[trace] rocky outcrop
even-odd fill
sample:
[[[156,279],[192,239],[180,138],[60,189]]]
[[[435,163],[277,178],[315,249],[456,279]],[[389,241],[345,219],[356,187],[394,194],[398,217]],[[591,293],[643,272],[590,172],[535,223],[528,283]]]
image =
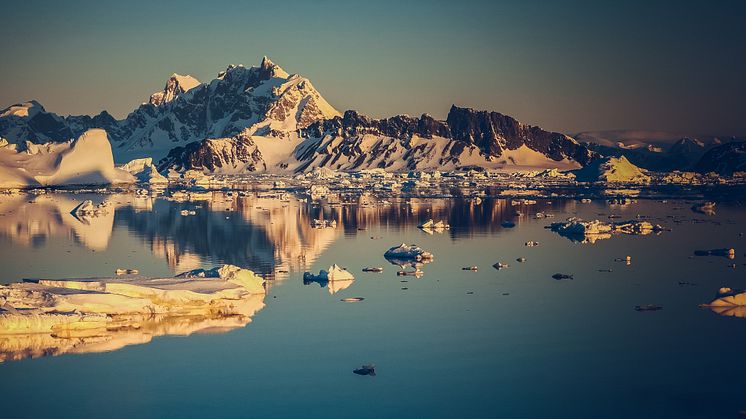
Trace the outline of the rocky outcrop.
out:
[[[501,156],[505,150],[515,150],[524,145],[530,149],[541,153],[554,160],[559,161],[567,158],[584,165],[590,161],[593,155],[589,150],[570,137],[560,133],[545,131],[538,127],[520,123],[512,117],[495,112],[478,111],[468,108],[460,108],[453,105],[446,120],[453,139],[478,146],[483,153],[492,156]]]
[[[159,169],[164,170],[172,168],[178,170],[186,169],[207,170],[213,172],[223,169],[241,172],[252,172],[266,169],[261,152],[249,135],[239,135],[231,138],[210,139],[199,142],[194,142],[182,147],[177,147],[171,150],[167,156],[159,164]]]
[[[168,80],[164,89],[162,92],[157,92],[151,95],[149,102],[151,105],[157,106],[171,101],[181,94],[186,92],[201,84],[196,78],[188,75],[184,76],[174,73]]]

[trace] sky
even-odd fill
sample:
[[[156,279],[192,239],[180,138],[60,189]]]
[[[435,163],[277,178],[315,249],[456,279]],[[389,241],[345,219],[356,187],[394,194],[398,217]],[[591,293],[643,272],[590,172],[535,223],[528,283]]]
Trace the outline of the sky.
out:
[[[61,114],[95,114],[105,109],[120,119],[163,87],[171,73],[190,74],[204,82],[212,79],[229,64],[258,65],[265,54],[287,71],[308,77],[324,97],[339,110],[354,109],[373,117],[426,113],[444,119],[452,104],[508,114],[526,123],[566,133],[611,129],[663,130],[694,134],[746,135],[746,1],[474,1],[335,1],[258,1],[186,0],[166,2],[136,0],[112,2],[76,0],[26,2],[0,2],[0,28],[2,60],[0,67],[0,108],[31,99],[39,100],[47,110]]]

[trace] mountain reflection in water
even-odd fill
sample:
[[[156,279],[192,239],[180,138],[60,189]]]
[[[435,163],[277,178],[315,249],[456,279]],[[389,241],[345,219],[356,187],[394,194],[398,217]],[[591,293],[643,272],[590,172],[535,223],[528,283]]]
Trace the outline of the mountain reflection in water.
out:
[[[575,205],[575,201],[540,202],[529,205],[513,205],[509,199],[485,199],[480,203],[458,199],[405,199],[378,205],[339,204],[333,205],[319,205],[296,199],[285,201],[267,198],[230,196],[220,192],[213,192],[208,200],[177,202],[161,197],[142,197],[131,194],[93,195],[54,194],[33,196],[21,195],[0,196],[0,236],[10,239],[15,244],[26,246],[40,246],[51,236],[69,237],[81,246],[98,251],[106,249],[114,228],[121,227],[131,231],[149,246],[153,255],[166,260],[174,274],[200,267],[207,260],[214,265],[225,263],[244,267],[272,278],[283,278],[286,273],[306,270],[342,234],[352,236],[365,233],[365,229],[382,225],[395,230],[417,225],[431,218],[446,221],[452,229],[441,232],[455,239],[469,237],[476,231],[498,231],[502,221],[531,217],[537,212],[568,211],[568,205]],[[108,201],[110,205],[106,214],[84,220],[77,219],[70,213],[83,199],[93,199],[94,203]],[[336,221],[336,227],[314,228],[312,220]],[[182,215],[183,210],[194,211],[195,215]]]

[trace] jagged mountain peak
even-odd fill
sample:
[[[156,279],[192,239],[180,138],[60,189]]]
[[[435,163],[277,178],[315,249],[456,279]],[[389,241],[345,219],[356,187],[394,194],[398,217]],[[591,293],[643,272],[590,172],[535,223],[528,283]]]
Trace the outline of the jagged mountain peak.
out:
[[[36,100],[31,100],[20,103],[14,104],[4,109],[0,110],[0,117],[7,117],[11,116],[32,118],[38,113],[45,112],[44,107]]]
[[[273,77],[285,78],[286,79],[290,77],[289,73],[288,73],[278,65],[271,61],[267,56],[263,56],[263,58],[259,67],[262,71],[271,73]]]
[[[28,140],[35,142],[68,140],[91,128],[102,128],[109,132],[117,161],[128,161],[134,158],[152,157],[156,162],[167,156],[160,166],[198,167],[229,172],[286,170],[295,171],[311,170],[316,167],[350,170],[365,168],[384,168],[388,170],[423,169],[450,169],[475,165],[490,168],[517,167],[546,167],[575,168],[587,163],[595,155],[568,136],[521,123],[501,113],[451,106],[446,120],[438,120],[427,114],[418,117],[399,115],[381,119],[370,118],[353,110],[340,113],[326,101],[307,78],[297,74],[291,75],[265,56],[257,66],[230,65],[213,80],[202,84],[195,77],[172,74],[164,88],[122,120],[116,120],[107,113],[91,116],[62,117],[44,112],[33,118],[0,118],[0,134],[16,144]]]
[[[292,76],[278,65],[273,62],[266,56],[264,56],[259,66],[260,67],[246,67],[242,64],[230,64],[225,70],[218,73],[217,79],[222,80],[232,80],[250,77],[255,77],[261,80],[268,80],[273,78],[284,79],[288,79]]]
[[[159,106],[163,104],[171,101],[181,94],[186,92],[201,84],[198,80],[190,75],[181,75],[174,72],[167,81],[163,90],[155,93],[150,96],[149,103],[155,106]]]

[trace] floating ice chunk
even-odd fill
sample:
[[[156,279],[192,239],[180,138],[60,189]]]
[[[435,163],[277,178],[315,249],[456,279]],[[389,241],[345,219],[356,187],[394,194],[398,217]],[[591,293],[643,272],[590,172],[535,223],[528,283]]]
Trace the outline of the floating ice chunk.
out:
[[[692,211],[708,215],[715,215],[716,211],[716,203],[709,201],[700,204],[696,204],[692,206]]]
[[[440,230],[449,229],[450,225],[446,223],[447,222],[441,220],[437,221],[437,222],[432,219],[428,219],[427,221],[419,225],[418,228],[423,229],[436,230]]]
[[[724,287],[719,289],[715,299],[709,303],[701,305],[700,307],[707,308],[720,315],[738,317],[746,317],[746,291],[740,290],[735,290],[728,287]]]
[[[348,271],[334,264],[326,270],[320,270],[318,275],[313,274],[310,272],[304,272],[303,281],[306,286],[312,283],[318,283],[321,287],[328,286],[329,292],[331,295],[349,287],[354,281],[354,276]]]
[[[363,375],[374,376],[376,375],[375,370],[375,365],[371,364],[366,364],[368,365],[364,365],[359,368],[353,370],[353,374],[354,373],[358,375]]]
[[[664,229],[659,225],[654,225],[647,221],[634,220],[610,223],[597,220],[589,221],[585,221],[579,218],[571,217],[567,221],[563,222],[552,223],[549,228],[561,235],[575,241],[594,243],[597,239],[608,239],[614,234],[646,235],[656,232],[660,232]]]
[[[430,260],[434,258],[433,254],[422,249],[418,246],[413,244],[409,245],[402,243],[401,245],[392,247],[383,254],[388,259],[411,259],[419,261],[422,260]]]
[[[701,250],[697,250],[693,253],[698,256],[720,256],[725,257],[729,259],[735,259],[735,248],[720,248],[722,249]]]
[[[137,315],[190,316],[196,315],[223,316],[245,313],[241,303],[252,295],[264,295],[263,279],[257,276],[253,272],[230,265],[214,269],[218,276],[161,278],[134,278],[65,279],[59,280],[41,279],[29,282],[0,286],[0,299],[11,308],[24,310],[3,310],[0,314],[0,335],[11,333],[51,333],[62,327],[67,330],[97,327],[125,327],[138,325]]]
[[[315,275],[309,272],[304,272],[304,280],[323,281],[349,281],[355,279],[353,275],[347,270],[342,268],[335,264],[333,264],[326,270],[320,270],[319,274]]]

